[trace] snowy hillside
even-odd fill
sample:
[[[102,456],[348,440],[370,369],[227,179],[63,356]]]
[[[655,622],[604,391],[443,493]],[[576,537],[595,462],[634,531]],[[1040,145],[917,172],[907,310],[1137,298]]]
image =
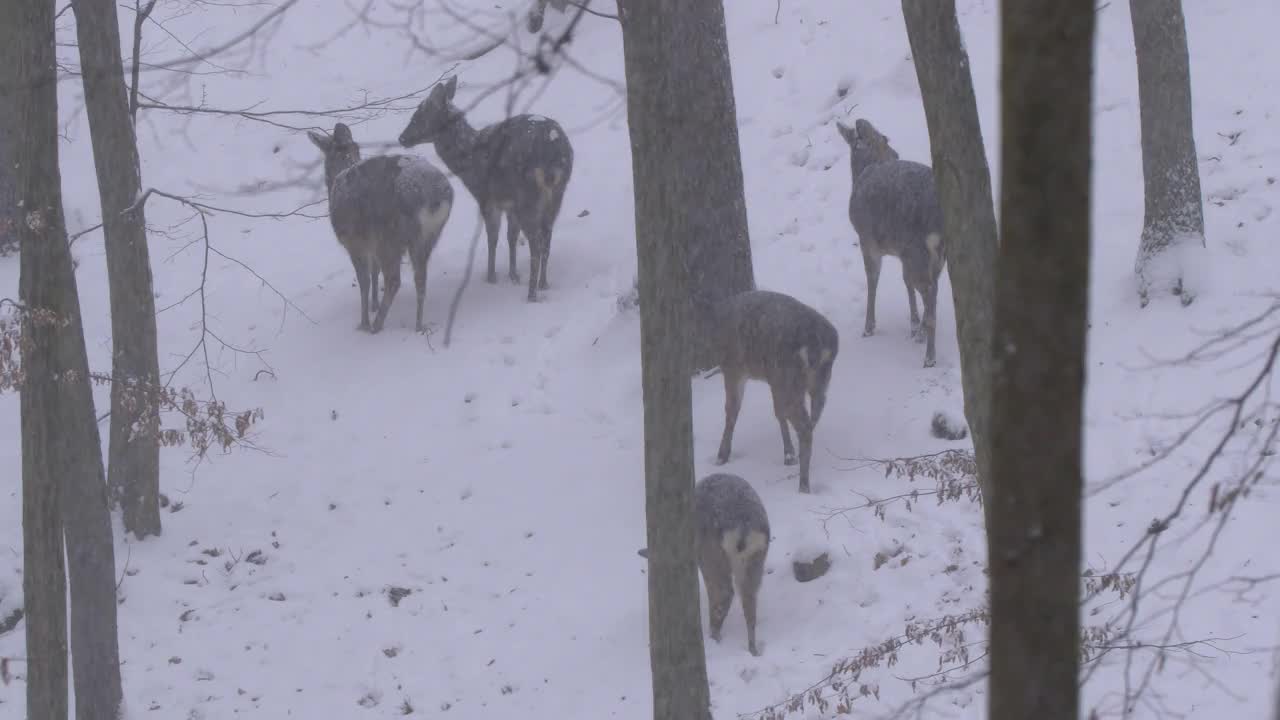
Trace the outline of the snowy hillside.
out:
[[[221,719],[235,717],[649,718],[645,563],[634,552],[645,543],[638,313],[625,304],[636,270],[620,32],[615,21],[587,15],[569,50],[574,63],[543,88],[535,81],[517,106],[558,119],[573,140],[577,161],[553,242],[549,291],[534,305],[507,279],[501,246],[498,285],[483,283],[483,242],[450,346],[415,333],[410,273],[380,335],[356,332],[359,307],[351,266],[325,218],[213,216],[208,260],[190,211],[155,197],[149,203],[158,306],[171,306],[205,283],[211,367],[187,362],[174,384],[214,389],[230,408],[263,408],[256,445],[191,464],[182,448],[163,451],[164,535],[141,542],[117,541],[121,644],[128,717]],[[749,384],[728,471],[747,477],[766,502],[774,532],[760,604],[761,657],[748,655],[742,614],[735,604],[719,644],[706,644],[716,718],[733,718],[780,701],[824,678],[835,661],[904,633],[905,626],[981,608],[985,586],[981,507],[972,501],[899,503],[832,514],[934,485],[926,478],[907,483],[865,459],[922,455],[965,445],[929,437],[934,412],[962,413],[960,377],[949,280],[939,294],[937,368],[921,369],[922,346],[913,342],[893,260],[879,293],[879,334],[860,338],[865,299],[863,265],[848,218],[849,156],[833,120],[865,116],[885,131],[904,158],[928,162],[928,136],[898,1],[726,2],[756,276],[761,287],[789,293],[826,314],[842,337],[826,411],[816,432],[812,496],[797,494],[795,467],[784,467],[767,387]],[[1105,574],[1173,504],[1221,429],[1212,426],[1163,463],[1123,482],[1106,482],[1162,451],[1191,420],[1174,417],[1241,390],[1258,368],[1265,342],[1201,365],[1162,364],[1266,308],[1276,284],[1280,88],[1275,77],[1280,6],[1260,0],[1185,3],[1209,244],[1190,309],[1164,297],[1139,311],[1130,279],[1143,212],[1136,78],[1127,3],[1107,3],[1099,15],[1096,88],[1094,250],[1087,432],[1087,566]],[[1141,610],[1137,637],[1152,644],[1216,641],[1173,650],[1133,717],[1261,718],[1269,704],[1280,607],[1265,584],[1241,596],[1227,578],[1274,574],[1276,489],[1264,479],[1218,536],[1204,525],[1210,485],[1246,463],[1233,455],[1199,489],[1155,556],[1148,583],[1191,569],[1212,536],[1217,548],[1195,579],[1173,635],[1166,636],[1181,580],[1160,588]],[[453,65],[416,51],[400,30],[349,27],[356,4],[326,0],[298,5],[255,51],[250,73],[185,76],[170,101],[259,110],[337,108],[426,89]],[[278,214],[322,197],[318,152],[300,131],[239,117],[142,112],[143,185],[242,210]],[[21,600],[21,541],[17,396],[0,399],[0,618]],[[99,222],[80,86],[62,84],[63,182],[71,232]],[[998,160],[996,1],[959,0],[989,158]],[[427,320],[442,330],[477,222],[475,202],[455,180],[456,205],[428,269]],[[929,641],[901,651],[897,665],[868,669],[859,682],[879,687],[857,710],[871,718],[930,688],[941,652]],[[110,332],[101,234],[89,233],[74,244],[91,366],[109,366]],[[210,7],[167,20],[171,31],[204,47],[249,25],[265,10]],[[694,381],[697,473],[711,472],[724,417],[720,378]],[[197,299],[160,314],[161,370],[175,370],[202,336]],[[463,107],[511,73],[515,57],[501,49],[457,66]],[[352,129],[368,155],[384,151],[406,125],[414,99]],[[1087,706],[1112,712],[1125,684],[1124,652],[1115,652],[1086,685]],[[982,718],[986,704],[981,684],[939,695],[929,707],[951,718]],[[830,550],[831,573],[805,585],[791,578],[792,556],[817,548]],[[456,52],[476,45],[473,32],[434,15],[420,32]],[[15,682],[0,686],[0,720],[24,718],[23,666],[14,663]],[[1101,624],[1132,599],[1105,592],[1083,613],[1086,624]],[[476,125],[502,117],[506,93],[492,93],[470,113]],[[0,259],[0,297],[17,295],[18,261]],[[0,636],[0,658],[24,655],[22,629]],[[152,28],[157,59],[183,51]],[[1140,650],[1129,673],[1137,683],[1154,654]],[[241,188],[297,175],[306,186]],[[174,78],[155,73],[144,88],[160,94]],[[554,33],[566,18],[549,10],[545,30]],[[288,115],[284,125],[313,126],[315,117]],[[967,643],[979,643],[984,627],[967,626]]]

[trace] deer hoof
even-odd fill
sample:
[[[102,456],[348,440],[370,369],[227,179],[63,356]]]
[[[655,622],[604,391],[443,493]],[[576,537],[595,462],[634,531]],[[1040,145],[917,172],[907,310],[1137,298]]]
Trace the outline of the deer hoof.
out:
[[[512,271],[509,275],[509,278],[513,284],[519,284],[522,282],[520,274],[517,272]]]
[[[934,358],[930,357],[926,357],[923,364],[923,368],[931,368],[935,366],[936,362]]]
[[[874,335],[874,328],[867,328],[862,332],[862,337],[869,337]]]
[[[797,459],[794,454],[784,454],[784,465],[788,466],[797,465]]]
[[[810,494],[810,485],[806,482],[802,482],[799,487],[799,492],[805,494]]]
[[[486,277],[486,282],[493,284],[497,284],[497,274],[493,271],[489,271]]]
[[[728,453],[723,453],[725,454],[718,455],[714,461],[714,465],[720,466],[725,465],[728,461]]]
[[[761,653],[758,648],[754,645],[750,645],[748,649],[751,655],[758,657],[762,654]]]

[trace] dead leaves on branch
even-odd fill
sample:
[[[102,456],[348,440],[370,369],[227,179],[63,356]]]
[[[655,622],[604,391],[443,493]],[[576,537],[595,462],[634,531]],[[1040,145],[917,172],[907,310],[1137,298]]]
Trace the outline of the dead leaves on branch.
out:
[[[262,409],[231,410],[221,400],[200,400],[190,388],[174,388],[91,371],[88,379],[97,386],[125,386],[124,405],[136,419],[131,431],[138,437],[154,435],[163,447],[189,447],[194,459],[204,458],[211,450],[229,451],[235,447],[259,450],[252,440],[252,428],[265,417]],[[0,300],[0,308],[8,307],[10,311],[0,313],[0,392],[20,391],[26,378],[21,356],[30,349],[29,334],[24,334],[24,327],[65,327],[70,321],[46,309],[25,307],[11,300]],[[160,419],[166,414],[180,417],[178,426],[164,427]],[[60,380],[73,381],[75,376],[63,376]]]

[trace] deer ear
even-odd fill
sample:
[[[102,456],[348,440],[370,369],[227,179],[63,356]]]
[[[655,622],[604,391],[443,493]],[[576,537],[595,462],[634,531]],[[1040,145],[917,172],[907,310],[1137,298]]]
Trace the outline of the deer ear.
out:
[[[451,101],[454,97],[457,87],[457,76],[453,75],[443,84],[445,99]]]
[[[333,136],[333,142],[342,144],[354,143],[353,137],[350,128],[345,124],[340,122],[335,125]]]
[[[314,131],[307,131],[306,134],[310,141],[323,152],[327,153],[332,145],[332,141],[326,136]]]

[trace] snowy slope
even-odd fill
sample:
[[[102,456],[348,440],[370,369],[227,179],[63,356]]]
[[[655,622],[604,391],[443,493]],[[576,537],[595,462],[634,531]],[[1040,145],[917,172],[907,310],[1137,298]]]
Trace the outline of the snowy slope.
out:
[[[521,286],[482,283],[483,247],[450,346],[412,333],[412,291],[402,291],[380,336],[357,334],[358,302],[349,263],[324,218],[250,219],[222,213],[211,219],[214,246],[257,272],[213,254],[205,286],[211,326],[228,344],[262,350],[261,359],[211,346],[215,391],[232,407],[265,409],[256,442],[269,452],[240,451],[192,465],[182,450],[165,451],[163,490],[182,510],[166,513],[163,537],[117,546],[124,678],[130,717],[393,717],[643,718],[650,715],[645,584],[642,449],[637,313],[617,302],[630,291],[635,270],[628,137],[617,90],[623,76],[617,24],[588,16],[569,51],[586,72],[569,67],[536,98],[535,111],[561,120],[574,142],[577,163],[556,233],[546,301],[527,305]],[[728,470],[750,479],[766,501],[775,534],[759,611],[763,656],[750,657],[736,605],[719,644],[706,645],[717,718],[753,711],[821,680],[835,660],[903,632],[904,625],[982,606],[985,553],[980,508],[972,502],[889,504],[883,521],[866,509],[823,523],[830,511],[920,489],[854,458],[896,458],[960,446],[928,437],[930,415],[962,408],[949,283],[939,307],[939,366],[922,370],[893,267],[880,293],[879,334],[860,338],[866,283],[847,214],[848,158],[832,119],[865,116],[884,129],[904,158],[928,161],[927,133],[898,3],[793,1],[774,3],[726,3],[756,270],[760,286],[791,293],[829,316],[844,338],[814,456],[815,496],[797,495],[793,468],[784,468],[766,388],[750,385]],[[1238,390],[1253,367],[1242,357],[1197,368],[1146,367],[1265,307],[1275,261],[1276,79],[1261,71],[1280,60],[1271,38],[1280,9],[1243,1],[1187,4],[1209,247],[1192,308],[1164,299],[1139,312],[1129,279],[1142,213],[1136,82],[1126,7],[1113,2],[1100,13],[1095,138],[1095,242],[1087,448],[1089,481],[1101,488],[1087,506],[1088,567],[1106,572],[1176,498],[1208,436],[1149,473],[1113,486],[1102,482],[1146,458],[1185,425],[1166,416]],[[249,76],[198,76],[190,100],[226,107],[327,108],[428,87],[449,65],[414,52],[396,32],[353,30],[314,50],[352,17],[344,3],[299,7],[272,35]],[[236,194],[229,191],[319,158],[302,133],[241,119],[148,114],[141,133],[145,184],[173,192],[205,191],[211,204],[276,213],[316,199],[313,188]],[[1226,637],[1198,669],[1174,659],[1154,683],[1163,704],[1138,706],[1135,717],[1156,717],[1162,706],[1202,717],[1261,717],[1269,697],[1277,608],[1263,590],[1256,604],[1208,591],[1189,604],[1175,641]],[[1197,585],[1280,570],[1268,552],[1274,491],[1264,483],[1242,504]],[[13,470],[0,487],[0,616],[22,586],[17,399],[0,396],[0,463]],[[97,203],[79,89],[67,83],[61,93],[67,129],[63,176],[71,231],[95,224]],[[427,320],[442,327],[474,233],[475,202],[455,183],[458,201],[428,271]],[[990,157],[996,158],[996,2],[959,2]],[[198,287],[204,258],[194,223],[152,239],[160,308]],[[110,346],[101,237],[93,233],[75,243],[91,363],[105,368]],[[937,672],[937,650],[928,642],[862,677],[881,694],[858,702],[870,714],[910,699],[910,678]],[[694,410],[698,474],[709,472],[723,422],[721,381],[695,380]],[[201,336],[194,300],[160,315],[162,366],[171,371]],[[1191,565],[1208,535],[1190,533],[1209,499],[1202,490],[1156,563],[1155,579]],[[512,55],[499,51],[460,66],[463,104],[512,70]],[[175,33],[193,38],[216,16],[244,28],[262,9],[211,9],[171,20]],[[790,578],[792,554],[829,548],[835,564],[828,576],[803,586]],[[404,109],[352,127],[367,149],[393,140],[409,117]],[[934,707],[954,717],[982,717],[981,686],[938,697]],[[1088,687],[1089,703],[1104,705],[1123,687],[1123,665],[1110,661]],[[0,686],[0,720],[23,718],[23,683]],[[191,213],[153,198],[149,222],[168,227]],[[17,262],[0,261],[0,296],[16,293]],[[476,123],[502,116],[501,92],[472,111]],[[0,657],[23,655],[21,632],[0,636]],[[1084,617],[1099,623],[1121,606],[1113,593]],[[194,362],[175,381],[201,389],[206,371]],[[428,25],[437,42],[459,29],[436,16]],[[156,39],[158,58],[181,51]],[[1167,619],[1149,623],[1157,641]],[[565,21],[548,12],[547,30]]]

